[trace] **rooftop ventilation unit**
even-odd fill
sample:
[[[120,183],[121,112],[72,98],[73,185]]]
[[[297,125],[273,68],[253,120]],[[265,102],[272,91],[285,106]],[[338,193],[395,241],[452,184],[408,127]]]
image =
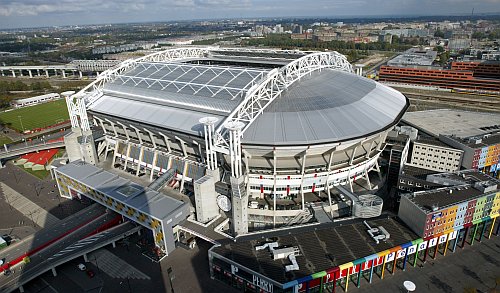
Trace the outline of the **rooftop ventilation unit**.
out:
[[[299,266],[296,260],[296,256],[300,255],[300,251],[298,247],[294,246],[295,247],[286,247],[278,248],[279,246],[277,242],[269,242],[255,247],[256,251],[268,248],[271,253],[274,261],[275,260],[287,258],[291,261],[291,265],[285,265],[285,271],[288,272],[294,270],[299,270]]]
[[[386,229],[381,226],[376,227],[378,228],[373,228],[365,221],[363,221],[363,222],[368,229],[367,231],[368,233],[376,243],[377,244],[379,244],[380,240],[384,240],[384,241],[390,238],[390,234],[388,233]]]

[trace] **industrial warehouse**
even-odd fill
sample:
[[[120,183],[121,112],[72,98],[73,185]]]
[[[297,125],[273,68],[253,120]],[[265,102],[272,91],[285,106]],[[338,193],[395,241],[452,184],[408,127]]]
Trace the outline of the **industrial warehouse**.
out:
[[[473,170],[425,178],[437,190],[400,195],[401,206],[397,217],[382,214],[383,200],[375,194],[384,184],[379,160],[387,145],[387,136],[401,120],[409,106],[409,100],[398,91],[356,74],[343,55],[336,52],[310,52],[283,50],[204,47],[191,47],[166,50],[124,62],[100,75],[97,80],[78,93],[65,92],[73,132],[64,137],[70,163],[54,170],[61,195],[70,198],[89,198],[147,228],[159,249],[168,256],[185,233],[200,237],[215,244],[209,252],[211,277],[246,292],[314,292],[348,290],[350,284],[357,286],[396,271],[437,256],[498,233],[499,183],[497,179]],[[426,203],[432,194],[439,206]],[[449,197],[453,193],[464,196]]]

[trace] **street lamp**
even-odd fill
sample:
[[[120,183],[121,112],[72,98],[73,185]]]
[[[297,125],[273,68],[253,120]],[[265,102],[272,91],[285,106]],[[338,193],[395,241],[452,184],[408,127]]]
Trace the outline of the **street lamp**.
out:
[[[23,126],[22,119],[21,120],[22,116],[19,116],[18,114],[18,116],[21,126],[23,132],[23,134],[25,130]]]

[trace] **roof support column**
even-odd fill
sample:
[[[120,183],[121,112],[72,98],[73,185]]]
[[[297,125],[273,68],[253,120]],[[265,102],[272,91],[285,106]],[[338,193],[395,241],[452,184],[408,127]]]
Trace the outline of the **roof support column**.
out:
[[[138,163],[136,171],[136,176],[138,176],[140,171],[142,159],[143,159],[144,151],[144,146],[141,145],[140,150],[140,151],[138,159]]]
[[[241,154],[241,131],[244,126],[243,122],[235,121],[228,121],[224,126],[229,129],[230,137],[230,154],[231,162],[232,176],[238,178],[242,175]]]
[[[179,192],[182,192],[184,188],[186,173],[187,175],[189,164],[188,165],[187,161],[184,161],[182,173],[182,177],[180,185]]]
[[[102,119],[98,117],[95,117],[94,115],[94,119],[98,121],[99,121],[99,123],[102,128],[105,135],[107,135],[107,131],[105,127]]]
[[[141,147],[143,143],[140,132],[138,128],[132,125],[129,125],[131,128],[135,130],[136,134],[140,144],[141,144]]]
[[[366,181],[368,185],[369,190],[372,190],[371,182],[370,181],[369,176],[368,172],[369,174],[369,170],[367,170],[367,168],[368,164],[366,163],[365,163],[364,173]]]
[[[156,150],[157,147],[156,142],[154,136],[154,134],[152,132],[145,128],[143,128],[144,131],[149,134],[150,139],[154,149]]]
[[[130,153],[131,149],[131,145],[130,142],[127,142],[127,148],[125,157],[125,161],[123,170],[126,170],[127,166]]]
[[[370,146],[365,157],[366,158],[370,158],[371,150],[372,152],[373,145],[375,141],[373,139],[370,144]]]
[[[358,147],[358,145],[356,145],[353,150],[350,157],[349,164],[350,165],[354,164],[353,163],[354,158],[356,154],[356,151]]]
[[[111,166],[114,167],[116,158],[117,156],[119,146],[119,142],[117,139],[115,142],[115,146],[113,155],[112,162]]]
[[[158,152],[155,148],[152,162],[152,166],[150,176],[150,181],[153,181],[153,177],[156,166],[157,161],[158,157]]]
[[[126,139],[127,137],[127,142],[130,141],[130,137],[128,133],[127,127],[122,123],[117,121],[116,123],[120,125],[120,127],[121,125],[125,133]]]
[[[205,150],[206,152],[206,164],[210,170],[214,170],[217,166],[216,157],[216,153],[214,149],[214,144],[213,140],[214,134],[214,124],[219,120],[214,117],[204,117],[198,121],[204,125]]]
[[[325,187],[327,192],[330,210],[330,215],[333,221],[333,214],[331,198],[330,184],[329,184],[331,165],[332,165],[333,157],[335,151],[335,147],[334,149],[332,149],[329,156],[329,160],[327,166],[327,170],[328,174],[327,176],[326,183]]]
[[[185,157],[189,156],[187,154],[185,143],[186,144],[183,140],[176,136],[174,138],[176,139],[180,142],[184,158]]]
[[[302,210],[306,210],[305,209],[304,192],[303,187],[305,172],[305,167],[307,155],[308,149],[309,151],[309,145],[306,150],[304,152],[302,157],[301,176],[301,182],[300,187],[302,206]]]
[[[171,148],[169,138],[164,134],[160,132],[158,132],[164,139],[168,152],[169,153],[171,153]]]
[[[117,138],[118,136],[115,125],[115,123],[110,120],[106,118],[104,120],[108,122],[112,127],[114,133],[114,137]]]

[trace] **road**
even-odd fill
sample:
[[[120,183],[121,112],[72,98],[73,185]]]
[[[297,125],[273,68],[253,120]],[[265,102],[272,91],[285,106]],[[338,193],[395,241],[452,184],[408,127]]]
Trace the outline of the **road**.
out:
[[[33,275],[37,275],[47,270],[47,265],[51,264],[53,260],[51,257],[62,251],[66,248],[77,242],[99,227],[115,218],[118,215],[114,213],[106,213],[61,239],[57,241],[53,244],[30,257],[30,262],[27,264],[22,264],[12,269],[12,273],[8,276],[2,275],[0,277],[0,288],[2,288],[0,292],[11,292],[32,278]]]
[[[73,229],[105,213],[105,208],[97,204],[93,204],[70,217],[60,222],[54,226],[43,229],[28,237],[21,241],[11,245],[0,252],[1,258],[5,258],[5,263],[12,261],[27,252],[41,246],[51,240],[56,238]]]

